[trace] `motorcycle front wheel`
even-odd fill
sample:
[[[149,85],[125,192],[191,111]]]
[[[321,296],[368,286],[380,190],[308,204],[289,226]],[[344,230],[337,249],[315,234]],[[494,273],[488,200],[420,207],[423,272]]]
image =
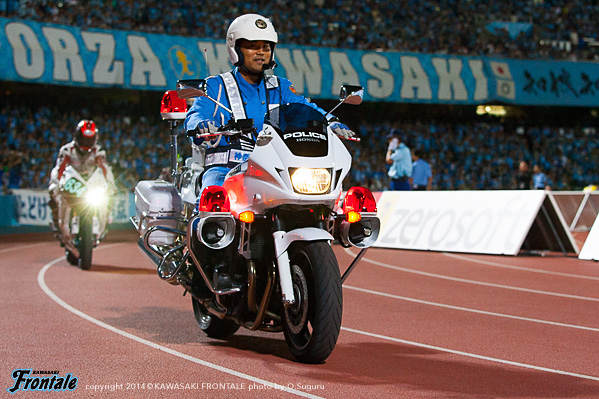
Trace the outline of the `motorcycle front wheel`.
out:
[[[91,267],[92,259],[92,254],[94,241],[93,232],[93,216],[85,217],[81,216],[80,222],[79,239],[78,249],[79,251],[79,259],[78,266],[83,270],[87,270]]]
[[[340,332],[342,316],[342,286],[339,268],[334,252],[330,245],[325,242],[296,242],[289,248],[289,252],[292,280],[295,299],[295,304],[284,309],[284,333],[287,344],[291,352],[298,362],[313,364],[323,363],[334,349]]]
[[[207,308],[192,296],[192,303],[195,317],[198,324],[202,331],[209,337],[223,340],[228,338],[236,332],[241,327],[231,320],[221,319],[208,313]]]

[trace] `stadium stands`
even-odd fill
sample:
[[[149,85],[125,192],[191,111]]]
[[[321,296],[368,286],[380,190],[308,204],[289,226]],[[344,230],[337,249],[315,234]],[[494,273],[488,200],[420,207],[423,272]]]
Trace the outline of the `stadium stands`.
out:
[[[412,149],[421,148],[434,170],[434,189],[442,190],[457,189],[515,189],[514,177],[519,161],[523,159],[540,164],[550,177],[554,189],[581,189],[591,182],[599,181],[597,162],[599,158],[599,144],[592,129],[566,128],[555,126],[532,126],[507,132],[501,122],[452,123],[431,121],[427,122],[406,122],[396,126]],[[166,133],[168,128],[164,122],[146,117],[133,117],[126,115],[82,115],[71,112],[64,114],[52,107],[4,106],[0,116],[0,158],[2,162],[0,173],[4,192],[11,188],[46,188],[59,146],[71,140],[73,128],[81,117],[93,117],[100,129],[100,143],[106,149],[121,191],[131,191],[138,180],[158,178],[162,169],[169,166],[169,143]],[[386,146],[385,137],[392,126],[388,123],[370,124],[364,123],[355,128],[363,141],[347,144],[354,157],[351,175],[346,182],[347,187],[356,184],[366,185],[377,192],[388,187],[384,157]],[[180,147],[183,157],[190,152],[182,138]]]
[[[402,51],[537,59],[599,60],[599,28],[595,19],[599,12],[599,4],[596,0],[560,1],[547,0],[475,1],[446,0],[442,1],[394,0],[323,0],[231,1],[225,6],[220,2],[204,2],[181,0],[176,2],[116,0],[108,2],[97,0],[86,1],[68,0],[5,0],[0,8],[0,15],[81,27],[85,29],[98,28],[126,30],[220,39],[224,38],[228,24],[235,16],[249,12],[257,12],[271,18],[278,30],[280,43],[368,50]]]

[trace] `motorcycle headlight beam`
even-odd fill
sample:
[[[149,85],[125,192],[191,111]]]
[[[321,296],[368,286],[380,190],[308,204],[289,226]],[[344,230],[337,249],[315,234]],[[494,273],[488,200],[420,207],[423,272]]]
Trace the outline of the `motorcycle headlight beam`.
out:
[[[331,183],[331,174],[328,169],[320,168],[300,168],[296,169],[291,169],[290,172],[291,182],[295,191],[301,194],[323,194],[329,191]]]
[[[90,187],[84,195],[86,203],[91,206],[97,207],[106,204],[107,200],[107,195],[105,187]]]

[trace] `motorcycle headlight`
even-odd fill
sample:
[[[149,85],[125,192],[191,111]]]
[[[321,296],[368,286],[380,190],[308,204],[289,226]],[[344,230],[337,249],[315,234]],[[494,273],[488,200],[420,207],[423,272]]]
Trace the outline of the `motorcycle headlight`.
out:
[[[331,174],[328,169],[320,168],[299,168],[290,170],[291,181],[295,191],[301,194],[323,194],[329,191],[331,183]]]
[[[95,206],[95,207],[103,205],[107,203],[107,193],[104,187],[99,186],[97,187],[91,187],[87,190],[85,194],[84,193],[86,203],[91,206]]]

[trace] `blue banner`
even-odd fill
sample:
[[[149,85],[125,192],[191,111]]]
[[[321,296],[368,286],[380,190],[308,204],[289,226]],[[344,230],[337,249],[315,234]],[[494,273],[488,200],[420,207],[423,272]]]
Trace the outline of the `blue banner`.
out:
[[[365,87],[365,101],[450,104],[481,104],[493,102],[527,105],[599,106],[599,64],[590,62],[533,61],[480,57],[466,57],[430,54],[347,50],[302,46],[278,45],[275,54],[278,65],[276,74],[290,79],[298,92],[310,98],[336,99],[342,84],[359,84]],[[77,28],[15,19],[0,18],[0,80],[100,88],[114,87],[127,89],[164,91],[174,89],[178,79],[202,78],[231,70],[224,41],[187,37],[98,29],[82,30]]]

